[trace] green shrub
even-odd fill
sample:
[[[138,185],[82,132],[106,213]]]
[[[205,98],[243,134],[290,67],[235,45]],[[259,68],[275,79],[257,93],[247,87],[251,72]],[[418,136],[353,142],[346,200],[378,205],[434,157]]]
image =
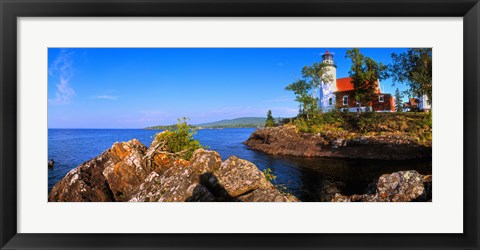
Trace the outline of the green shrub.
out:
[[[270,182],[274,182],[277,177],[275,176],[270,168],[267,168],[263,170],[263,174],[265,175],[266,180]]]
[[[359,131],[363,133],[369,132],[373,132],[377,130],[377,125],[378,125],[380,121],[379,117],[376,112],[365,112],[361,114],[360,113],[356,126]]]
[[[298,131],[307,133],[311,130],[310,129],[306,121],[303,117],[298,117],[300,118],[295,119],[294,123]]]
[[[161,133],[156,136],[156,140],[163,142],[165,144],[162,150],[166,151],[186,160],[188,160],[192,157],[193,153],[196,149],[203,148],[199,141],[194,139],[193,136],[196,132],[193,128],[190,127],[187,123],[188,118],[184,117],[181,120],[179,117],[175,130],[171,131],[167,130]]]

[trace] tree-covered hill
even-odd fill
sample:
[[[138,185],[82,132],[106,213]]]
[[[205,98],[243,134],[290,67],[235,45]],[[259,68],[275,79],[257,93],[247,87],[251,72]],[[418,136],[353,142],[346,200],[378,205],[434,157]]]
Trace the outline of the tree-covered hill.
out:
[[[204,123],[192,125],[192,127],[199,129],[210,128],[252,128],[263,127],[265,126],[266,118],[260,117],[240,117],[242,118],[229,119],[212,122],[208,123]],[[144,129],[163,130],[171,130],[176,128],[176,125],[160,125],[156,126],[152,126]]]

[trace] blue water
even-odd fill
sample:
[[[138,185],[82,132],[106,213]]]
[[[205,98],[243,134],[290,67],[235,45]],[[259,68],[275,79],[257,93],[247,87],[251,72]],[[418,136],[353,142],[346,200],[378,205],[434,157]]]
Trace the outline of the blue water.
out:
[[[431,160],[397,161],[383,161],[319,158],[311,158],[283,156],[274,156],[251,150],[242,143],[246,140],[255,129],[251,128],[230,129],[209,129],[199,130],[195,136],[202,144],[219,153],[223,160],[233,155],[252,162],[261,170],[270,168],[276,177],[275,184],[284,186],[290,192],[303,201],[321,201],[325,196],[325,190],[332,186],[339,187],[343,194],[364,193],[370,183],[382,174],[403,170],[416,170],[422,174],[431,174]],[[55,169],[48,169],[48,190],[50,191],[54,184],[63,178],[67,172],[84,162],[97,156],[111,147],[114,142],[128,141],[135,138],[148,147],[154,136],[159,131],[135,129],[48,129],[48,159],[55,159]]]

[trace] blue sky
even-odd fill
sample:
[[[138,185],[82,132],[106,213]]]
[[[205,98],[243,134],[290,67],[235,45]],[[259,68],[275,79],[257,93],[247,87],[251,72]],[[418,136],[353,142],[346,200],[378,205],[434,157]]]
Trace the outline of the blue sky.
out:
[[[334,54],[337,67],[337,78],[347,77],[351,66],[350,59],[345,58],[346,48],[313,48],[249,49],[227,48],[210,49],[202,48],[191,49],[179,48],[175,49],[165,48],[104,48],[100,49],[88,48],[80,48],[64,49],[50,48],[48,52],[48,128],[141,128],[153,125],[175,124],[178,117],[188,116],[192,124],[249,116],[266,117],[267,110],[271,109],[274,117],[294,117],[298,111],[298,105],[294,100],[294,94],[284,90],[285,86],[301,78],[301,67],[321,61],[321,55],[327,50]],[[407,49],[370,49],[360,49],[363,54],[385,64],[391,63],[391,53],[403,52]],[[401,90],[407,89],[405,85],[398,84],[393,88],[391,78],[381,82],[382,92],[393,94],[397,87]]]

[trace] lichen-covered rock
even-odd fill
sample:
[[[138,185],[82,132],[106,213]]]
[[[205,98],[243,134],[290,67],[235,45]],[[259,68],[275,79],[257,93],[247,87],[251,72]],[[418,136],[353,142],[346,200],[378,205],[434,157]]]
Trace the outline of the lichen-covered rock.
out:
[[[145,167],[145,163],[142,159],[147,148],[137,140],[134,139],[127,142],[115,143],[110,150],[110,154],[113,160],[106,164],[103,173],[113,194],[116,201],[125,201],[136,191],[138,187],[151,171]]]
[[[425,191],[423,183],[423,177],[416,171],[400,171],[387,175],[382,175],[379,179],[377,185],[377,191],[380,201],[411,201],[422,195]]]
[[[212,172],[219,167],[221,163],[221,159],[217,152],[201,149],[197,149],[194,153],[189,162],[180,159],[173,162],[173,165],[162,173],[161,175],[155,172],[152,173],[140,186],[137,193],[133,194],[130,201],[187,201],[192,196],[195,189],[191,185],[200,184],[202,175],[208,172]],[[198,197],[193,199],[198,201]]]
[[[216,171],[214,173],[217,179],[217,184],[223,187],[229,196],[236,197],[251,191],[258,189],[268,189],[272,187],[272,184],[268,181],[266,179],[263,173],[252,163],[234,156],[232,156],[221,164],[220,168]]]
[[[332,200],[332,201],[337,202],[398,202],[423,201],[431,201],[431,176],[424,176],[413,170],[409,171],[401,171],[390,174],[383,174],[378,180],[376,194],[367,194],[346,196],[336,193]],[[428,189],[425,187],[427,183],[430,183],[430,188]]]
[[[54,186],[49,194],[48,201],[53,202],[83,202],[88,201],[97,202],[114,201],[113,195],[103,174],[104,167],[114,161],[113,160],[109,151],[106,151],[100,155],[84,163],[68,172],[65,177]]]
[[[94,202],[103,201],[123,201],[136,189],[145,178],[149,172],[144,168],[144,164],[142,158],[146,149],[139,141],[134,139],[128,142],[120,143],[115,143],[112,147],[96,157],[71,170],[62,180],[53,187],[49,195],[49,201],[90,201]]]

